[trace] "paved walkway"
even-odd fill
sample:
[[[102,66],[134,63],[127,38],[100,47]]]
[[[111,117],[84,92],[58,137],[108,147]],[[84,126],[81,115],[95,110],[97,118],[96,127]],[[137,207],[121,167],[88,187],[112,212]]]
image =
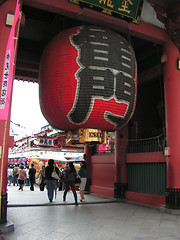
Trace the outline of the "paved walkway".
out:
[[[30,206],[36,206],[41,205],[39,206],[54,205],[67,205],[74,204],[74,198],[72,192],[68,192],[66,199],[68,201],[64,202],[63,201],[63,191],[57,191],[57,194],[55,199],[54,197],[53,203],[49,203],[49,201],[47,195],[47,190],[45,189],[44,191],[40,191],[38,186],[36,184],[35,189],[35,191],[31,191],[28,189],[30,188],[25,186],[23,191],[18,191],[18,187],[16,186],[8,186],[8,206],[11,207]],[[112,198],[102,197],[91,195],[86,195],[85,199],[85,203],[109,202],[116,201],[116,200]],[[79,191],[78,193],[77,191],[78,199],[80,199]]]
[[[48,202],[46,189],[43,193],[36,188],[34,192],[30,192],[28,187],[25,188],[23,192],[17,190],[17,187],[10,186],[12,187],[8,187],[8,206],[7,215],[8,221],[14,222],[14,231],[5,235],[5,240],[81,240],[164,240],[180,240],[180,216],[162,212],[158,209],[139,206],[128,203],[120,203],[116,202],[112,199],[91,195],[85,195],[86,200],[85,203],[75,206],[71,191],[67,194],[67,204],[62,202],[62,192],[58,192],[56,200],[52,203]]]

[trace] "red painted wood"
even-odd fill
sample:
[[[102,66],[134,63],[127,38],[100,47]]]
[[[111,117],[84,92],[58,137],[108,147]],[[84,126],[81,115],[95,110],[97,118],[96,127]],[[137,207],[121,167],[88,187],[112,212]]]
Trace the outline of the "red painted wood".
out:
[[[90,192],[104,196],[106,196],[113,197],[114,193],[114,156],[113,154],[111,155],[103,155],[91,156],[91,182],[92,184],[90,188]]]
[[[133,192],[127,191],[126,194],[126,200],[131,202],[135,202],[141,204],[149,205],[158,207],[163,206],[165,205],[166,199],[165,201],[165,196],[149,194]]]
[[[92,184],[90,187],[90,192],[96,194],[104,196],[113,197],[114,195],[114,187],[115,177],[114,172],[116,172],[115,160],[115,156],[114,154],[110,155],[102,155],[104,154],[100,155],[91,156],[91,172],[92,170],[91,176]],[[142,204],[150,205],[155,206],[160,206],[165,205],[165,196],[156,195],[133,192],[126,192],[126,200]],[[164,153],[158,152],[154,153],[146,153],[128,154],[126,155],[127,159],[126,163],[130,163],[131,162],[135,163],[144,162],[165,162],[165,158],[163,154]],[[120,177],[120,180],[123,184],[123,182]],[[122,172],[117,173],[120,175],[121,173]]]
[[[114,164],[114,154],[104,154],[100,155],[97,155],[91,156],[91,163],[94,164],[105,164],[103,163],[110,164]]]
[[[92,163],[91,156],[93,155],[94,151],[95,151],[93,146],[91,146],[85,145],[84,148],[84,157],[87,164],[87,177],[90,181],[92,177],[91,175],[92,173]]]
[[[127,22],[117,18],[89,9],[85,9],[87,8],[82,9],[77,5],[68,2],[68,0],[56,0],[52,1],[42,0],[24,0],[22,4],[26,5],[45,10],[50,11],[66,16],[86,22],[97,25],[101,24],[101,26],[105,26],[120,32],[125,32],[129,31],[131,35],[150,41],[161,44],[167,41],[167,34],[165,31],[154,26],[143,22],[140,22],[140,24],[127,23]]]
[[[127,124],[124,128],[118,131],[116,131],[115,149],[115,182],[122,183],[127,183],[127,173],[126,156],[126,152],[128,141],[128,126]]]
[[[167,44],[165,44],[164,49],[168,60],[165,66],[164,73],[165,98],[165,102],[166,124],[167,144],[171,149],[171,156],[167,157],[167,187],[174,188],[180,188],[180,103],[180,70],[177,70],[176,60],[179,56],[179,52],[176,46],[169,40]]]
[[[0,6],[0,14],[1,18],[0,25],[0,93],[1,91],[2,79],[4,63],[4,60],[6,48],[11,27],[7,26],[6,25],[6,16],[8,12],[10,12],[14,13],[16,4],[16,0],[9,0],[4,3],[4,4]],[[5,151],[4,152],[4,160],[2,165],[2,159],[0,159],[0,173],[1,171],[1,167],[3,164],[2,177],[2,191],[0,195],[2,195],[6,194],[7,190],[7,175],[8,155],[8,148],[10,145],[9,135],[10,117],[10,110],[9,111],[9,113],[7,121],[7,130],[5,130],[6,123],[4,120],[0,120],[0,146],[2,147],[2,151]],[[11,99],[10,101],[9,110],[10,108],[11,110]],[[10,100],[12,97],[12,91],[11,93]],[[2,158],[2,152],[0,157]]]
[[[15,9],[15,5],[16,1],[14,0],[10,0],[0,6],[0,14],[1,18],[0,25],[0,75],[1,77],[2,76],[4,63],[4,59],[8,38],[11,28],[10,26],[6,26],[5,23],[6,23],[6,19],[7,13],[11,11],[13,13]],[[1,84],[2,78],[0,77],[0,87],[1,89]]]
[[[91,193],[103,196],[110,197],[114,197],[114,187],[110,188],[109,188],[102,186],[96,186],[92,185],[91,187],[90,185],[90,191]]]
[[[166,158],[163,153],[164,152],[150,152],[146,153],[130,153],[126,155],[126,163],[149,163],[162,162],[166,162]]]

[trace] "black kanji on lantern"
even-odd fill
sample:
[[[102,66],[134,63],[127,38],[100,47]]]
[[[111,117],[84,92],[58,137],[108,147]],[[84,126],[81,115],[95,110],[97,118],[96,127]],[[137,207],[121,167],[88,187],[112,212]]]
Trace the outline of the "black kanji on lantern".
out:
[[[88,26],[79,28],[78,33],[71,36],[70,39],[71,43],[78,51],[77,62],[80,67],[76,73],[77,85],[76,94],[73,106],[68,116],[71,122],[77,124],[81,124],[87,121],[93,109],[94,100],[97,99],[109,100],[113,98],[118,103],[123,103],[127,105],[127,112],[123,115],[120,111],[119,115],[106,111],[104,115],[105,119],[115,125],[115,127],[124,123],[128,120],[133,111],[136,92],[136,63],[134,53],[126,40],[118,34],[104,28],[93,26]]]

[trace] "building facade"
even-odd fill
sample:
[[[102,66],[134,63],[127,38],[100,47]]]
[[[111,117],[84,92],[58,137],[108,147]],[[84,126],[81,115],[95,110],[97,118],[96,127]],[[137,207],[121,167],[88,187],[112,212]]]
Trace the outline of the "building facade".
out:
[[[8,148],[13,145],[13,141],[9,134],[12,87],[13,78],[20,80],[38,82],[39,76],[40,60],[44,49],[48,42],[58,33],[72,27],[84,25],[96,25],[108,28],[125,36],[134,49],[137,63],[137,98],[135,111],[130,121],[121,129],[115,132],[115,153],[103,154],[97,154],[94,146],[85,146],[86,159],[88,166],[89,190],[94,193],[112,197],[125,198],[130,201],[158,206],[164,205],[169,208],[180,208],[178,192],[180,188],[180,166],[179,162],[180,156],[180,127],[179,123],[180,117],[179,113],[180,67],[179,53],[180,45],[180,4],[178,0],[155,0],[133,1],[120,1],[122,5],[117,7],[115,1],[73,1],[63,0],[59,1],[31,0],[18,1],[14,0],[0,1],[0,12],[1,16],[0,29],[0,38],[1,42],[0,49],[0,72],[1,76],[0,83],[1,89],[0,128],[0,154],[1,162],[0,169],[1,173],[0,186],[2,206],[6,206],[6,174],[8,154]],[[124,14],[130,6],[137,3],[137,9],[135,16]],[[13,40],[10,48],[8,44],[10,35]],[[2,211],[0,215],[2,220],[7,218]],[[123,9],[123,14],[112,8]]]

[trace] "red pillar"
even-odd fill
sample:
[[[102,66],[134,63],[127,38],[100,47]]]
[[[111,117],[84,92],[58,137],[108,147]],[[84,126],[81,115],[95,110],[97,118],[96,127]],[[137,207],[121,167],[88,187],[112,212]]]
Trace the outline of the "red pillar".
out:
[[[10,125],[10,112],[11,106],[12,90],[11,88],[10,101],[8,115],[3,121],[0,115],[0,191],[0,197],[1,195],[0,204],[0,223],[5,222],[6,222],[7,196],[6,187],[7,189],[7,176],[8,154],[8,149],[10,145],[9,129]],[[14,13],[15,11],[16,4],[16,0],[9,0],[5,2],[0,6],[0,14],[1,18],[0,23],[0,93],[3,80],[4,61],[6,53],[6,48],[8,40],[11,27],[6,25],[6,17],[8,12]]]
[[[170,39],[167,42],[164,47],[167,57],[167,63],[165,64],[164,75],[165,100],[166,123],[167,142],[167,146],[171,148],[171,155],[167,159],[167,188],[180,188],[180,70],[177,69],[177,59],[179,56],[179,51]]]
[[[85,160],[87,164],[87,180],[86,189],[87,187],[86,191],[89,191],[90,185],[91,185],[92,171],[91,157],[95,152],[95,146],[90,146],[86,145],[84,146]]]
[[[115,136],[115,180],[114,193],[115,197],[122,198],[126,197],[125,196],[125,191],[127,187],[127,170],[126,159],[126,155],[128,140],[128,125],[126,125],[123,129],[116,131]]]

